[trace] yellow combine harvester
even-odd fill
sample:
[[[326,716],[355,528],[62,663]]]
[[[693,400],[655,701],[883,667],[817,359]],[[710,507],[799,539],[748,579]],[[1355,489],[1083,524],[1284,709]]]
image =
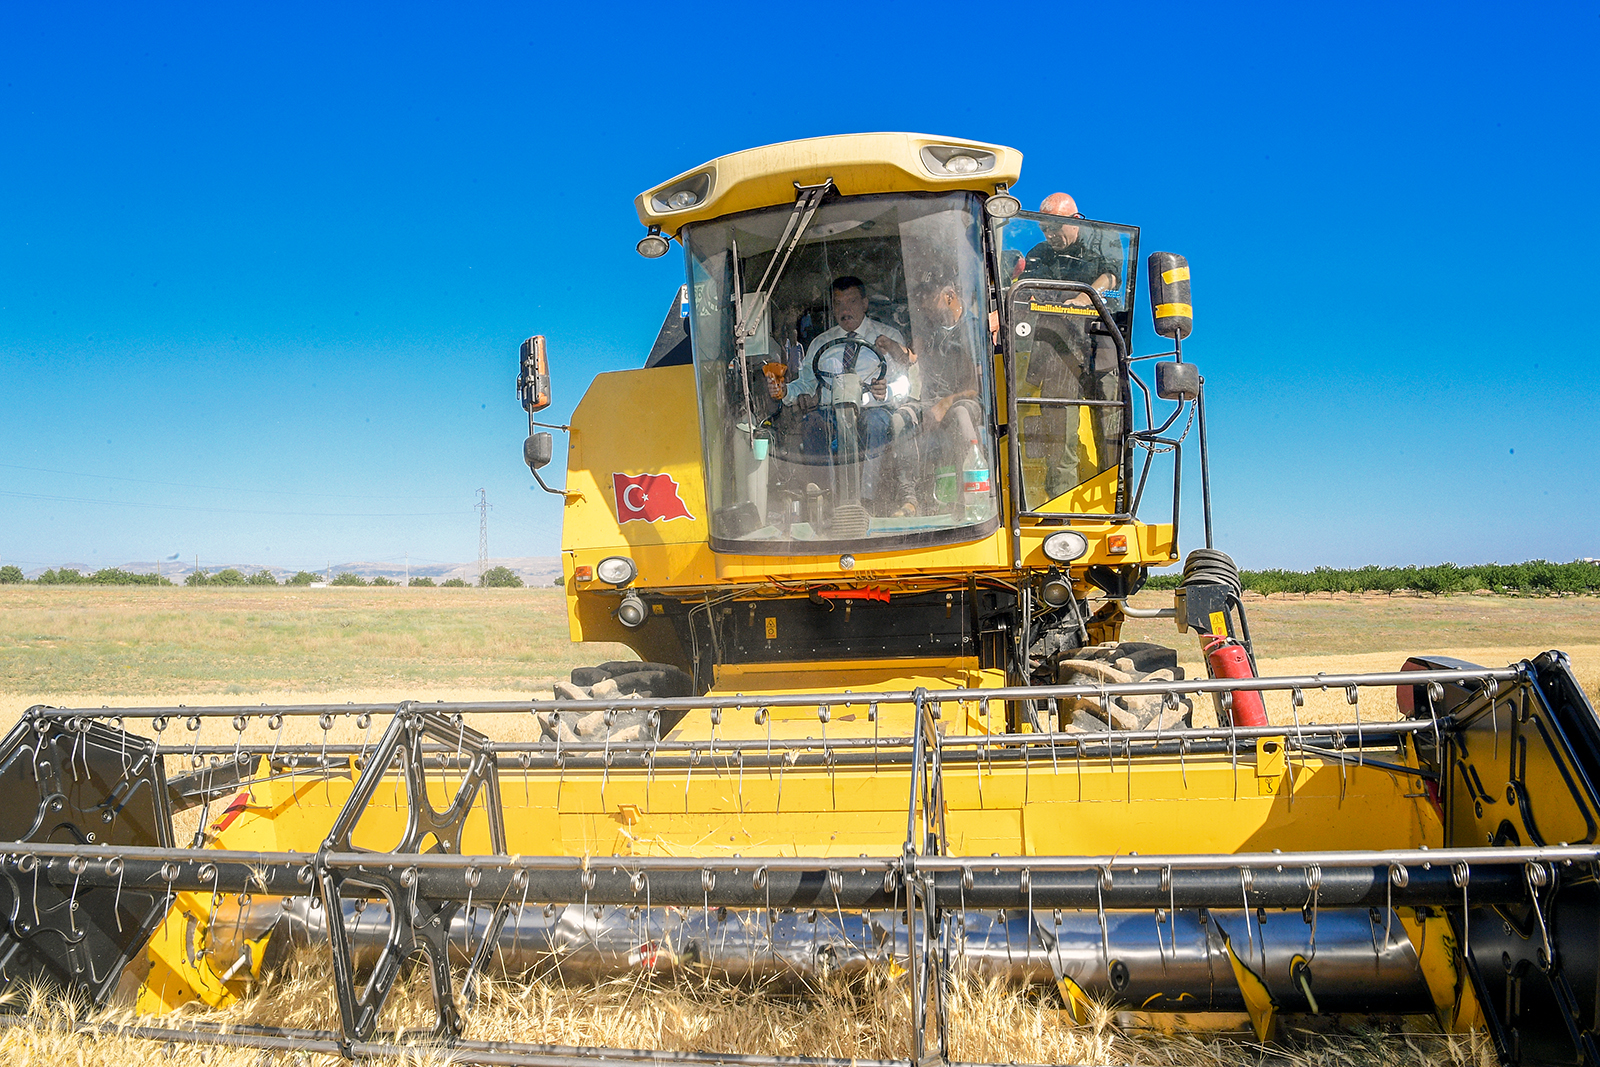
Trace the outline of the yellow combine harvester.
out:
[[[475,975],[555,970],[570,981],[657,972],[788,983],[875,970],[900,976],[916,1005],[912,1046],[919,1061],[946,1057],[946,983],[965,971],[1055,986],[1072,1012],[1097,998],[1149,1013],[1247,1012],[1262,1039],[1289,1013],[1432,1014],[1447,1031],[1486,1027],[1507,1063],[1597,1062],[1600,725],[1559,652],[1498,670],[1418,656],[1392,674],[1258,679],[1236,570],[1210,543],[1203,380],[1181,352],[1192,322],[1186,261],[1166,252],[1141,261],[1137,228],[1020,208],[1018,151],[959,139],[872,133],[769,146],[714,159],[639,196],[645,256],[685,249],[688,274],[643,369],[599,375],[570,420],[563,560],[573,639],[626,643],[642,658],[577,670],[550,700],[492,704],[32,710],[8,737],[0,770],[6,789],[4,979],[73,986],[104,1002],[137,956],[141,1011],[231,1003],[296,943],[331,951],[340,1027],[318,1032],[148,1022],[144,1035],[374,1056],[394,1050],[384,1004],[404,965],[427,960],[442,1041],[467,1061],[571,1063],[578,1052],[462,1036]],[[1201,640],[1209,677],[1185,678],[1173,649],[1119,639],[1149,568],[1176,562],[1184,451],[1199,455],[1207,546],[1189,553],[1169,617]],[[553,442],[536,417],[550,402],[549,359],[538,336],[524,344],[518,390],[531,422],[524,457],[542,485]],[[1311,688],[1342,690],[1355,712],[1351,724],[1300,724],[1298,709]],[[1130,354],[1135,297],[1143,283],[1170,353]],[[1360,704],[1385,688],[1399,695],[1399,721],[1361,721]],[[473,724],[528,714],[527,740],[494,739]],[[280,738],[291,718],[317,719],[324,743],[292,746]],[[1147,490],[1171,481],[1162,523],[1137,518]],[[190,847],[175,847],[174,811],[202,808]]]

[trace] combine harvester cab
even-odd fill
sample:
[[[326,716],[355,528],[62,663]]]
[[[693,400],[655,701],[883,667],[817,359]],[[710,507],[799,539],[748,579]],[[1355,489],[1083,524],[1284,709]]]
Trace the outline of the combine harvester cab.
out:
[[[1596,1063],[1600,725],[1560,652],[1498,670],[1418,656],[1392,674],[1259,678],[1233,562],[1211,546],[1203,379],[1181,353],[1192,324],[1188,264],[1168,252],[1141,259],[1138,229],[1066,213],[1027,213],[1011,194],[1022,156],[1002,145],[880,133],[776,145],[716,159],[639,196],[645,256],[684,247],[687,275],[644,368],[599,375],[565,427],[543,427],[552,358],[540,336],[524,344],[518,390],[531,422],[523,456],[542,485],[557,428],[568,432],[563,562],[573,639],[625,643],[642,659],[578,669],[553,698],[514,704],[32,710],[7,738],[0,770],[13,818],[0,871],[9,920],[0,954],[8,990],[39,980],[104,1001],[135,983],[140,1012],[232,1004],[296,944],[329,953],[339,1015],[324,1030],[145,1019],[137,1035],[369,1056],[397,1049],[388,996],[407,963],[424,960],[437,1011],[435,1039],[469,1061],[570,1063],[571,1050],[475,1037],[469,1007],[478,975],[553,972],[570,981],[654,973],[792,985],[871,972],[905,984],[913,1009],[903,1049],[916,1062],[963,1058],[946,1007],[951,984],[972,975],[1054,986],[1075,1017],[1096,1001],[1151,1014],[1235,1013],[1267,1040],[1284,1014],[1429,1014],[1447,1031],[1487,1029],[1506,1063]],[[1200,639],[1208,677],[1185,678],[1173,649],[1120,640],[1149,568],[1176,563],[1184,452],[1198,453],[1206,547],[1189,552],[1173,607],[1157,611]],[[1127,345],[1141,283],[1170,352],[1133,356]],[[1350,722],[1301,722],[1310,690],[1341,694]],[[1146,492],[1159,493],[1163,522],[1139,519]]]

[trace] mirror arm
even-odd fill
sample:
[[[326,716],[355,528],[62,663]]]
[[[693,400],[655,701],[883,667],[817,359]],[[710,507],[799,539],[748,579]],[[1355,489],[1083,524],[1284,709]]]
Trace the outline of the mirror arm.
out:
[[[1132,369],[1130,364],[1127,372],[1129,380],[1139,387],[1143,401],[1146,427],[1154,427],[1153,406],[1150,389]],[[1130,424],[1129,430],[1131,434],[1132,428]]]
[[[1130,439],[1135,438],[1143,440],[1155,440],[1169,429],[1184,411],[1184,402],[1179,402],[1173,411],[1160,427],[1154,427],[1146,431],[1129,433]]]
[[[546,492],[557,495],[561,495],[565,498],[569,498],[582,499],[582,494],[578,493],[572,493],[562,489],[552,488],[545,483],[537,470],[532,470],[531,472],[541,488]]]

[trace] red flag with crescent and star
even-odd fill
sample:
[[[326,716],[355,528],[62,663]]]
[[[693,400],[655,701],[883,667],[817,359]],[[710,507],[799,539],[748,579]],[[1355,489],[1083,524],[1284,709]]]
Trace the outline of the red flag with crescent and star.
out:
[[[694,519],[681,498],[679,485],[671,475],[665,473],[632,475],[613,473],[616,510],[619,524],[635,521],[657,522],[681,518]]]

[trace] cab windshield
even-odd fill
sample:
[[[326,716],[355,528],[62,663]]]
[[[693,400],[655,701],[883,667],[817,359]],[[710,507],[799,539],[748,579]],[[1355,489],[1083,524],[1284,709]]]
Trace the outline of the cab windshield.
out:
[[[812,554],[975,539],[994,530],[998,509],[991,335],[986,324],[980,199],[969,193],[842,197],[825,202],[809,216],[785,206],[692,225],[682,235],[689,253],[690,331],[698,382],[713,548],[760,554]]]

